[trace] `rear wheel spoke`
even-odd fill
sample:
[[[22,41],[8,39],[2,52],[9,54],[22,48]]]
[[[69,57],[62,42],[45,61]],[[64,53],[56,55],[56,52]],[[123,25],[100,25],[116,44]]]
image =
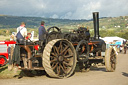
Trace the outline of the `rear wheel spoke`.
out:
[[[72,55],[67,55],[63,57],[67,58],[72,58],[74,56]]]
[[[54,65],[53,70],[57,67],[58,63],[58,62]]]
[[[68,64],[70,63],[64,62],[62,63],[64,64],[68,67],[72,67],[73,66]]]
[[[67,69],[63,69],[65,68],[60,64],[60,66],[63,72],[66,74],[65,70]]]
[[[61,71],[60,70],[60,65],[58,64],[57,70],[57,74],[60,75]]]
[[[69,62],[71,60],[66,58],[65,57],[64,61]]]
[[[55,49],[55,53],[56,51],[59,56],[59,48],[58,50],[56,46],[52,47]]]
[[[50,53],[55,57],[56,57],[58,56],[54,53]]]
[[[55,59],[51,60],[51,63],[54,62],[58,61],[57,60],[57,58],[53,58]]]
[[[62,42],[61,40],[58,48],[58,49],[61,53],[62,51]]]
[[[62,50],[61,55],[70,47],[68,46],[67,46]]]

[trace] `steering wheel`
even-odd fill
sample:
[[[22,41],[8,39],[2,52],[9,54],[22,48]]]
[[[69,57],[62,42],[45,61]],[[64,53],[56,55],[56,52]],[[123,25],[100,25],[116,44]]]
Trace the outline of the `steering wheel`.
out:
[[[61,32],[60,28],[59,28],[55,26],[48,28],[47,32],[48,32],[46,40],[46,42],[48,42],[54,39],[60,39],[61,37]]]
[[[48,30],[48,33],[56,32],[60,32],[59,33],[61,32],[60,28],[59,28],[55,26],[48,28],[47,32]]]

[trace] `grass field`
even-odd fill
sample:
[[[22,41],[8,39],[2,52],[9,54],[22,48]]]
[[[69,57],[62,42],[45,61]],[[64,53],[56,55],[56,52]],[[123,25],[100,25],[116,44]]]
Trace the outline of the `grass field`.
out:
[[[9,40],[11,39],[9,38],[11,37],[7,36],[0,35],[0,41]]]
[[[0,35],[0,41],[5,41],[5,40],[9,41],[10,40],[10,36],[6,36]],[[34,39],[38,39],[38,36],[34,37],[32,38]]]
[[[0,67],[0,79],[5,79],[16,78],[29,77],[41,76],[47,73],[44,72],[46,71],[38,70],[40,71],[36,70],[38,71],[34,70],[24,70],[16,69],[18,70],[14,69],[17,67],[13,67],[13,69],[12,70],[8,70],[8,63],[7,65]]]
[[[13,70],[11,71],[8,70],[8,65],[7,65],[0,67],[0,79],[3,79],[12,78],[20,73],[20,71],[14,72]]]

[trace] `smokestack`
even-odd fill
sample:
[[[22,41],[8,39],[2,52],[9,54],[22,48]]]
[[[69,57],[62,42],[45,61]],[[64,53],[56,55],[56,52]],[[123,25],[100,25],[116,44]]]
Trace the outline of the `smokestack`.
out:
[[[99,32],[99,12],[93,12],[93,17],[94,29],[94,37],[95,39],[99,39],[99,35],[100,37]]]

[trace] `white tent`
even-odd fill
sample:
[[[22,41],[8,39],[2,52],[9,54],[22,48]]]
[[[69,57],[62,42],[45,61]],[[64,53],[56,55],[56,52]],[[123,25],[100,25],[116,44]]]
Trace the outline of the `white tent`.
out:
[[[120,41],[122,46],[124,40],[125,41],[127,40],[116,36],[114,37],[109,37],[99,38],[102,39],[107,43],[105,44],[110,44],[112,42]]]

